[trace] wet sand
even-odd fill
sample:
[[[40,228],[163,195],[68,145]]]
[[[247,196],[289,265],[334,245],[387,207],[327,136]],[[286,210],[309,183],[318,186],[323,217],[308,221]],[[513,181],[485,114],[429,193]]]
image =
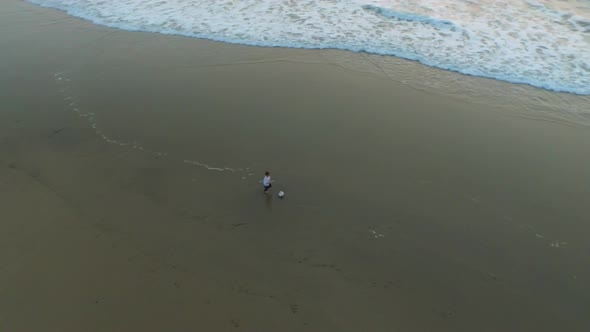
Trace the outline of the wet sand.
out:
[[[585,125],[530,113],[524,98],[519,105],[515,90],[583,103],[586,99],[432,70],[410,62],[330,50],[317,51],[246,47],[173,36],[113,30],[19,1],[11,0],[0,3],[0,331],[563,331],[589,331],[590,283],[588,207],[590,170],[590,132]],[[442,93],[435,83],[418,89],[401,76],[427,77],[431,73],[505,90],[516,102],[491,104],[476,95]],[[262,195],[260,180],[268,168],[276,180],[273,191],[285,190],[286,199]]]

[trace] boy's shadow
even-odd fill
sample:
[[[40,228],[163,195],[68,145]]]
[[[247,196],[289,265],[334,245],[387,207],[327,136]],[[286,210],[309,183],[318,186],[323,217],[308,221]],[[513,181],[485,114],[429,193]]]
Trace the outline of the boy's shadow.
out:
[[[272,212],[272,194],[268,193],[269,194],[264,194],[265,196],[265,203],[266,207],[269,212]]]

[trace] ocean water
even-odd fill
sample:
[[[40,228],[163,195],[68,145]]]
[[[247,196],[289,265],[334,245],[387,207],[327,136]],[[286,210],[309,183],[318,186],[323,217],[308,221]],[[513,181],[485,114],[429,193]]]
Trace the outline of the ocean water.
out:
[[[585,95],[590,95],[590,0],[329,0],[57,0],[28,0],[36,4],[63,10],[70,14],[99,24],[122,29],[173,34],[258,46],[322,49],[330,48],[400,57],[418,61],[426,65],[471,75],[530,85],[549,90]]]

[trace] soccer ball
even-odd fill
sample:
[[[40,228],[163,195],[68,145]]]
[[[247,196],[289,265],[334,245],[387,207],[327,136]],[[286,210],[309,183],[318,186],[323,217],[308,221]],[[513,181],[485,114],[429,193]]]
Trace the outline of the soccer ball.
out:
[[[282,198],[286,195],[285,194],[283,191],[279,191],[278,193],[278,197],[281,198]]]

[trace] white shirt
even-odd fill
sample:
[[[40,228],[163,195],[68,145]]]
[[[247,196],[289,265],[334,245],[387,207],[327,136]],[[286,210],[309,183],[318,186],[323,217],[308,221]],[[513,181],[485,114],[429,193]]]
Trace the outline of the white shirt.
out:
[[[263,180],[263,185],[265,186],[269,186],[271,182],[271,177],[269,176],[265,176]]]

